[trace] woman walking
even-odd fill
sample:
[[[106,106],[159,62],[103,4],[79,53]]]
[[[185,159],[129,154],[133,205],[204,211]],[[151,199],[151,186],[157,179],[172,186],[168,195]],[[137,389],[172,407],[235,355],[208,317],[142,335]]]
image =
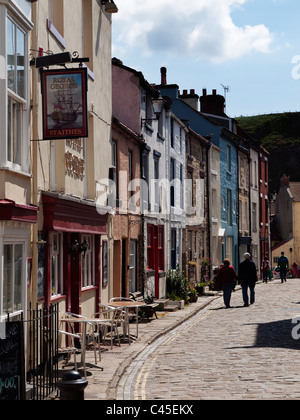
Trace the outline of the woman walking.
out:
[[[225,303],[226,308],[230,308],[230,303],[232,292],[234,289],[238,278],[234,268],[230,265],[230,261],[229,259],[225,259],[223,263],[223,265],[220,269],[216,280],[217,283],[223,291],[224,305]]]

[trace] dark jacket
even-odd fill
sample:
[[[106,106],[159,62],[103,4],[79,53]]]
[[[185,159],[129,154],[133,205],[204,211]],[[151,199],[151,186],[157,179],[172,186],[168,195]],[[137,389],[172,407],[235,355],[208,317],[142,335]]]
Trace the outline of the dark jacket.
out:
[[[287,257],[285,256],[281,256],[278,260],[278,267],[283,271],[287,271],[289,268],[289,262]]]
[[[256,267],[255,263],[251,260],[244,260],[239,266],[239,272],[238,276],[239,282],[245,282],[249,284],[255,284],[258,280]]]
[[[233,267],[231,266],[222,266],[220,269],[220,270],[217,277],[217,284],[220,286],[227,284],[235,283],[237,280],[237,275]]]

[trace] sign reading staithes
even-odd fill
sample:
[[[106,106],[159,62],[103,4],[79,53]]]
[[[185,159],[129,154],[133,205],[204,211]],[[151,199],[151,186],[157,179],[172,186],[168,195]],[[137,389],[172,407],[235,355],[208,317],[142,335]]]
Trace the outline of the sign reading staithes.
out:
[[[42,85],[43,107],[43,140],[59,139],[82,138],[88,137],[87,91],[87,68],[79,68],[81,69],[57,70],[48,70],[42,71]]]

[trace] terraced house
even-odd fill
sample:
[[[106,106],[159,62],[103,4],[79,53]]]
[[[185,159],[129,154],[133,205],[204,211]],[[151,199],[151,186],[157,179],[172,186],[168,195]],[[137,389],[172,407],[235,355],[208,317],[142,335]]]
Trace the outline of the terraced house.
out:
[[[32,202],[39,207],[38,222],[32,234],[32,253],[33,261],[30,293],[32,303],[45,304],[58,303],[62,315],[65,311],[92,316],[98,309],[98,304],[101,300],[106,301],[113,295],[112,262],[113,249],[111,216],[107,198],[108,182],[112,158],[112,141],[111,137],[112,121],[111,30],[112,14],[107,12],[106,3],[89,0],[48,0],[35,2],[32,6],[32,18],[34,25],[31,41],[32,64],[31,69],[31,99],[32,103],[31,121],[33,189]]]
[[[6,319],[8,313],[12,316],[18,316],[27,309],[27,286],[30,280],[29,276],[31,265],[31,226],[37,222],[37,216],[38,206],[32,205],[31,188],[32,175],[30,165],[30,82],[29,59],[30,39],[33,23],[31,16],[31,4],[24,0],[22,1],[0,1],[0,94],[1,100],[0,125],[1,129],[0,136],[1,151],[0,162],[0,295],[0,321]]]
[[[236,208],[237,198],[237,160],[236,145],[227,134],[230,132],[214,120],[199,111],[199,101],[192,102],[184,95],[182,96],[178,94],[178,86],[166,85],[162,91],[164,94],[169,96],[173,102],[172,108],[174,113],[182,120],[189,121],[189,125],[191,129],[205,138],[209,138],[211,142],[220,150],[220,167],[216,169],[220,170],[220,185],[221,211],[220,215],[214,215],[214,220],[221,221],[220,229],[218,229],[218,242],[221,247],[221,262],[225,257],[230,258],[235,267],[238,263],[238,247],[237,214]],[[211,214],[208,216],[211,221]]]

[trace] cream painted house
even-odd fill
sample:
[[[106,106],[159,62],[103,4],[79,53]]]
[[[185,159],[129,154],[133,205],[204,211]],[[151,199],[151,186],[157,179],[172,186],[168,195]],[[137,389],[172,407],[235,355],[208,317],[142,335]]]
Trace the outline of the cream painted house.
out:
[[[111,36],[112,14],[106,12],[106,6],[101,2],[90,0],[45,0],[32,3],[32,20],[34,24],[31,41],[32,57],[36,63],[31,68],[31,122],[33,187],[32,202],[39,206],[38,223],[32,234],[33,250],[32,280],[30,289],[32,302],[44,303],[48,305],[54,302],[59,303],[60,310],[91,316],[97,311],[99,302],[107,302],[112,296],[112,227],[111,216],[105,202],[98,206],[98,195],[106,193],[112,152],[111,129],[112,115]],[[83,63],[83,67],[87,67],[87,103],[88,137],[43,141],[43,121],[41,85],[42,75],[40,68],[36,68],[37,58],[52,55],[56,60],[56,55],[69,51],[73,58],[89,57],[89,62]],[[69,62],[64,65],[69,69],[78,69],[81,64]],[[62,65],[51,66],[50,69],[64,69]],[[64,128],[64,124],[56,120],[56,127]],[[75,101],[70,94],[70,101]]]
[[[0,160],[0,298],[0,323],[9,313],[10,318],[20,315],[22,311],[26,314],[27,302],[27,285],[30,281],[31,254],[30,245],[31,226],[37,222],[37,207],[31,204],[30,136],[29,118],[30,114],[29,54],[30,42],[30,36],[33,26],[31,18],[31,4],[24,0],[7,0],[0,2],[0,125],[0,143],[1,147]]]

